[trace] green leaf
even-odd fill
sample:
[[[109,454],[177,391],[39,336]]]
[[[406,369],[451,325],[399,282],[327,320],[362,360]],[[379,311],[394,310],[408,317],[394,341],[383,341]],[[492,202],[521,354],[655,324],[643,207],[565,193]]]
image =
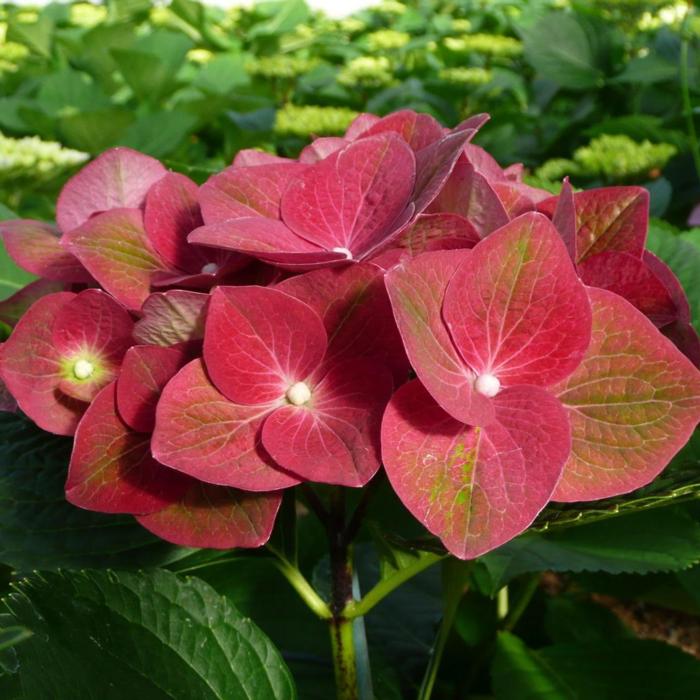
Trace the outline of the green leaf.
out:
[[[668,82],[677,79],[678,73],[678,65],[671,62],[657,55],[652,54],[647,56],[632,59],[621,73],[609,81],[612,83],[631,84],[650,84],[660,82]]]
[[[127,83],[131,88],[138,99],[148,102],[156,101],[170,93],[176,86],[177,73],[185,58],[186,53],[192,46],[191,40],[183,34],[162,30],[157,30],[136,41],[130,49],[113,49],[111,53]]]
[[[72,115],[80,112],[109,107],[109,100],[99,87],[95,85],[87,75],[70,69],[66,69],[61,71],[47,75],[43,80],[37,96],[37,105],[48,114],[55,117]]]
[[[676,648],[661,642],[643,640],[611,639],[582,644],[559,644],[536,650],[530,649],[518,638],[508,633],[500,633],[491,670],[495,700],[666,700],[670,697],[687,698],[695,697],[700,686],[700,661]]]
[[[603,81],[603,75],[597,64],[596,50],[582,21],[577,15],[554,12],[544,16],[534,25],[523,31],[525,58],[541,76],[566,88],[581,90],[600,86]]]
[[[31,637],[32,632],[25,627],[19,626],[11,626],[13,627],[0,628],[0,651],[13,646]]]
[[[65,144],[69,146],[92,154],[96,154],[116,144],[126,129],[133,120],[133,115],[129,111],[117,108],[108,108],[99,110],[82,112],[61,118],[58,123],[59,130]]]
[[[523,573],[548,570],[577,572],[592,571],[644,573],[685,569],[700,560],[700,523],[681,508],[666,508],[629,514],[624,517],[539,534],[530,532],[523,535],[481,558],[492,578],[492,590],[497,590],[511,579]]]
[[[40,430],[21,416],[2,413],[0,419],[0,562],[21,570],[40,568],[106,566],[132,567],[160,565],[179,558],[191,551],[161,541],[143,529],[130,516],[113,516],[78,509],[66,502],[63,489],[72,440],[51,435]]]
[[[297,25],[307,21],[310,16],[310,12],[309,8],[304,0],[283,0],[282,2],[270,3],[261,3],[258,8],[262,7],[266,9],[272,10],[270,19],[264,22],[255,25],[248,33],[248,38],[262,37],[267,36],[277,36],[292,31]]]
[[[607,608],[587,600],[577,600],[569,595],[556,595],[548,598],[544,622],[546,632],[552,641],[557,643],[605,641],[615,637],[631,637],[632,633],[625,627],[618,617]]]
[[[158,158],[164,157],[174,152],[195,128],[198,121],[196,116],[182,112],[167,111],[160,111],[142,116],[129,126],[119,140],[120,144],[136,149]]]
[[[8,18],[7,40],[17,42],[25,45],[34,52],[42,56],[47,57],[51,56],[51,49],[53,38],[54,23],[45,15],[40,14],[35,23],[30,23],[19,21],[22,13],[18,11],[10,14]]]
[[[688,297],[690,303],[694,327],[700,332],[700,249],[693,243],[674,234],[672,228],[667,228],[662,224],[651,220],[647,242],[647,248],[667,263],[672,269],[680,281]]]
[[[232,92],[236,87],[249,84],[250,79],[245,69],[245,59],[242,53],[226,53],[216,56],[203,66],[191,84],[206,93],[225,96]]]
[[[291,675],[278,652],[264,634],[227,600],[202,581],[194,578],[182,580],[166,570],[140,573],[87,571],[35,574],[19,582],[4,604],[14,621],[33,630],[34,636],[16,648],[24,700],[43,700],[50,698],[121,700],[126,697],[154,700],[244,700],[287,700],[297,697]]]

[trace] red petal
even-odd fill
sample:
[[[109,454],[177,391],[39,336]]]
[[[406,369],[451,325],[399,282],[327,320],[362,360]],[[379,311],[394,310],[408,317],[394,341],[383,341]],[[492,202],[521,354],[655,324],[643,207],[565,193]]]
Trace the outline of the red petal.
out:
[[[64,235],[63,241],[102,286],[129,309],[139,309],[149,294],[153,273],[167,268],[151,248],[144,230],[141,211],[134,209],[114,209],[95,216],[81,226]]]
[[[287,186],[305,171],[306,166],[296,162],[275,162],[269,164],[246,167],[232,166],[213,176],[200,188],[199,197],[205,224],[215,224],[229,219],[259,216],[274,219],[279,219],[280,200]]]
[[[389,372],[371,360],[363,359],[334,364],[326,371],[326,364],[318,370],[319,381],[311,383],[311,398],[307,404],[300,406],[284,406],[276,409],[264,422],[262,434],[263,445],[279,465],[306,479],[319,482],[358,487],[367,483],[379,469],[380,463],[379,433],[382,413],[392,391],[392,381]]]
[[[297,235],[329,252],[336,248],[348,249],[354,259],[360,259],[366,251],[384,240],[393,230],[393,225],[409,204],[415,180],[415,159],[408,145],[394,133],[387,133],[359,140],[312,166],[290,184],[282,198],[281,205],[282,219]]]
[[[150,456],[150,436],[134,432],[118,417],[116,405],[116,389],[114,381],[103,389],[89,407],[77,429],[65,488],[67,500],[76,506],[100,512],[141,514],[161,509],[181,496],[190,482],[180,474],[161,465]]]
[[[193,356],[195,349],[192,344],[182,344],[172,347],[164,347],[145,345],[131,347],[125,356],[117,382],[117,404],[120,417],[132,429],[138,432],[151,433],[155,427],[156,407],[163,389],[167,383]]]
[[[54,345],[52,335],[53,322],[61,308],[76,296],[68,291],[45,296],[35,302],[20,320],[9,338],[2,346],[1,364],[2,376],[9,390],[15,398],[23,412],[41,428],[50,432],[65,435],[72,435],[87,405],[63,394],[57,389],[62,373],[61,359]]]
[[[448,212],[460,215],[468,220],[476,229],[483,238],[509,221],[509,217],[497,194],[484,176],[478,173],[468,161],[460,159],[455,166],[450,177],[436,198],[432,203],[428,211],[433,212]]]
[[[646,485],[661,472],[678,450],[687,442],[700,418],[700,373],[646,318],[621,297],[602,289],[588,288],[593,310],[593,333],[590,346],[579,368],[569,377],[554,389],[569,412],[573,433],[572,453],[555,494],[556,499],[562,501],[593,500],[615,496]]]
[[[445,129],[430,115],[415,112],[411,110],[400,110],[380,119],[361,134],[362,138],[385,132],[394,132],[399,134],[415,152],[441,139],[445,134]]]
[[[568,427],[564,413],[554,398],[535,388],[520,387],[516,390],[504,390],[496,412],[511,425],[509,430],[497,420],[486,428],[475,428],[456,421],[439,407],[418,381],[413,381],[399,389],[390,401],[382,425],[382,454],[388,476],[399,497],[407,507],[430,531],[439,536],[447,548],[459,558],[474,558],[501,545],[526,529],[547,502],[557,482],[569,448]],[[535,402],[545,396],[542,415],[538,417],[539,406]],[[554,438],[547,435],[550,419]]]
[[[70,284],[40,279],[30,283],[16,292],[12,296],[0,301],[0,321],[12,326],[16,325],[21,318],[32,305],[37,300],[49,294],[62,291],[66,291],[70,288]]]
[[[136,342],[152,345],[168,346],[183,342],[200,339],[204,337],[204,321],[210,295],[197,292],[181,290],[170,291],[151,294],[145,302],[142,309],[142,318],[134,325],[134,338]]]
[[[531,213],[519,217],[478,244],[452,278],[445,297],[443,314],[455,345],[468,365],[478,374],[494,374],[504,386],[527,384],[546,386],[554,384],[569,375],[580,363],[590,340],[590,305],[584,288],[577,276],[567,252],[551,222],[541,214]]]
[[[56,209],[57,226],[64,234],[87,222],[93,215],[106,211],[119,208],[139,208],[143,206],[147,192],[153,184],[166,174],[166,170],[162,164],[153,158],[124,147],[117,147],[107,151],[83,168],[66,183],[59,196]]]
[[[273,407],[245,406],[232,403],[217,391],[206,375],[202,362],[197,359],[184,367],[166,386],[158,403],[156,425],[152,442],[153,453],[159,461],[202,481],[254,491],[276,490],[296,485],[300,480],[280,469],[262,447],[259,435],[260,425]]]
[[[299,156],[300,163],[312,164],[327,157],[333,153],[341,149],[350,143],[348,139],[337,137],[324,137],[316,139],[302,150]]]
[[[13,220],[0,223],[0,231],[8,253],[17,265],[26,270],[45,279],[73,283],[92,282],[92,277],[75,256],[60,245],[58,232],[53,226],[38,221],[26,220]]]
[[[318,270],[295,276],[279,284],[277,288],[299,299],[315,310],[323,321],[329,340],[325,361],[367,357],[375,358],[380,364],[390,366],[398,383],[403,383],[408,373],[408,363],[401,338],[394,322],[391,307],[385,287],[382,271],[374,265],[365,262],[339,268]]]
[[[218,287],[212,294],[206,325],[204,345],[204,357],[208,372],[217,389],[234,402],[245,404],[261,404],[282,399],[287,389],[296,382],[303,381],[316,368],[323,357],[327,346],[327,337],[322,321],[310,307],[291,296],[275,289],[252,287]]]
[[[677,307],[666,288],[650,268],[643,260],[629,254],[616,251],[609,251],[587,257],[578,267],[579,274],[583,282],[590,286],[609,290],[623,297],[649,318],[656,325],[660,327],[674,321],[678,315]]]
[[[194,483],[181,499],[160,511],[135,518],[141,525],[161,538],[180,546],[222,549],[259,547],[266,543],[270,537],[281,501],[281,494],[253,494],[228,488],[199,483]]]
[[[446,213],[422,214],[409,228],[405,229],[401,235],[393,244],[398,247],[407,249],[414,256],[427,251],[458,249],[463,248],[472,248],[480,239],[477,229],[466,219],[456,214]]]
[[[209,261],[206,255],[208,251],[189,244],[187,238],[189,233],[203,224],[197,197],[199,187],[192,181],[183,175],[176,173],[168,173],[151,187],[146,198],[144,216],[144,227],[148,238],[153,248],[166,263],[176,269],[192,272],[199,272],[204,264]]]
[[[489,399],[473,390],[474,374],[464,363],[454,346],[441,317],[441,308],[448,283],[461,263],[469,258],[471,251],[451,251],[426,253],[389,271],[386,276],[386,284],[394,311],[394,315],[410,361],[418,376],[440,406],[458,419],[481,425],[487,424],[493,417],[493,408]]]

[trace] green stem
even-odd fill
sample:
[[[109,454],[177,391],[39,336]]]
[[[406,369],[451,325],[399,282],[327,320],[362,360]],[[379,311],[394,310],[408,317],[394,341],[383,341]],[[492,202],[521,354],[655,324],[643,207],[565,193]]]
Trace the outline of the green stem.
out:
[[[535,574],[527,581],[522,591],[515,604],[509,611],[502,624],[502,629],[506,631],[512,631],[527,608],[539,586],[540,580],[540,574]]]
[[[358,700],[357,676],[353,629],[353,620],[341,617],[332,619],[330,623],[331,642],[336,684],[337,700]]]
[[[365,615],[395,589],[408,580],[434,564],[444,559],[446,555],[435,554],[426,552],[421,554],[414,563],[399,570],[388,578],[379,582],[359,601],[353,601],[346,608],[345,613],[347,617],[352,618]]]
[[[331,612],[328,605],[325,603],[301,572],[276,550],[268,545],[268,549],[276,556],[275,563],[278,569],[297,592],[306,604],[320,619],[331,619]]]
[[[442,658],[460,602],[467,589],[467,569],[462,562],[457,562],[447,559],[444,564],[443,570],[444,610],[437,637],[430,656],[428,666],[425,672],[417,700],[430,700]]]
[[[695,125],[689,86],[689,41],[687,29],[687,23],[693,9],[689,9],[687,13],[681,30],[682,36],[680,50],[680,78],[683,109],[686,119],[691,151],[696,171],[696,175],[700,178],[700,145]]]
[[[345,529],[345,491],[337,486],[331,493],[331,506],[328,531],[331,572],[330,631],[336,686],[337,700],[358,700],[359,696],[353,621],[346,613],[347,608],[353,601],[353,570],[352,551],[344,537]]]

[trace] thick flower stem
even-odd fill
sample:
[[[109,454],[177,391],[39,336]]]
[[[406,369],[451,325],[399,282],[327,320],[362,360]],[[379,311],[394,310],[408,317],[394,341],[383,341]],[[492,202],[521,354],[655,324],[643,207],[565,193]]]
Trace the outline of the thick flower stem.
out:
[[[330,619],[330,630],[337,695],[337,700],[358,700],[357,676],[353,630],[353,621],[341,617]]]

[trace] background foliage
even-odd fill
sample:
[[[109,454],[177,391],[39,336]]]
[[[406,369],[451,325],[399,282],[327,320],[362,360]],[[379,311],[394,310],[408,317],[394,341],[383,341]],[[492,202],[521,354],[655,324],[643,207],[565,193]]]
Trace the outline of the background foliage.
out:
[[[254,146],[295,156],[312,135],[341,133],[359,110],[386,113],[404,106],[431,113],[448,126],[479,110],[493,115],[477,140],[504,164],[523,161],[535,183],[554,189],[565,174],[578,186],[636,183],[650,188],[654,221],[648,247],[671,265],[686,289],[700,331],[700,230],[686,230],[687,216],[700,197],[695,119],[700,88],[700,15],[658,0],[599,0],[577,4],[552,0],[390,0],[346,19],[331,20],[292,0],[227,11],[178,0],[165,9],[140,0],[115,0],[102,6],[74,3],[35,10],[3,4],[0,56],[0,216],[52,219],[56,194],[67,177],[88,158],[118,143],[140,149],[201,181],[243,147]],[[0,588],[5,595],[0,612],[0,695],[12,699],[119,697],[152,698],[327,698],[333,695],[328,629],[296,597],[269,551],[255,554],[190,551],[158,541],[126,519],[78,511],[62,498],[68,442],[42,433],[18,416],[0,415]],[[374,695],[381,700],[416,697],[444,615],[446,644],[433,697],[625,699],[693,697],[700,686],[700,621],[700,440],[696,436],[656,483],[634,494],[582,510],[573,505],[547,508],[530,532],[474,563],[428,568],[372,608],[359,631],[370,652]],[[373,492],[355,551],[361,592],[421,567],[434,548],[380,479]],[[302,501],[289,505],[272,545],[297,565],[322,596],[329,590],[325,535]],[[30,280],[0,250],[0,293],[4,297]]]

